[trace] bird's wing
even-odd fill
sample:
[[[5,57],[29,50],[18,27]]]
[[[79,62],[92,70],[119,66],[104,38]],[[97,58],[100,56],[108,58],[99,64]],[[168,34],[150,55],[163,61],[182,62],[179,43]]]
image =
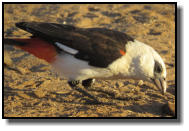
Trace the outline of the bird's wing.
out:
[[[29,32],[35,36],[42,38],[46,40],[51,41],[54,43],[57,42],[67,46],[76,50],[78,50],[77,54],[73,55],[77,58],[83,60],[88,61],[89,65],[95,66],[98,67],[106,67],[114,61],[124,55],[125,49],[125,44],[129,41],[133,41],[133,38],[132,38],[124,33],[117,31],[107,29],[103,28],[79,28],[69,25],[51,23],[29,22],[19,22],[21,23],[16,23],[16,26],[28,32]]]

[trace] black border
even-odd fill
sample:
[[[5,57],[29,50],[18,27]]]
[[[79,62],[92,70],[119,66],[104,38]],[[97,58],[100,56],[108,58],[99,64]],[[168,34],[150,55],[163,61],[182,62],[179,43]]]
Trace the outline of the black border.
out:
[[[180,54],[182,48],[181,45],[181,25],[181,16],[182,10],[181,8],[177,8],[177,2],[2,2],[2,53],[3,60],[2,67],[2,119],[9,119],[10,124],[11,123],[20,123],[18,122],[25,123],[29,123],[33,122],[36,123],[43,122],[41,123],[64,122],[92,122],[181,122],[180,114],[181,112],[181,102],[182,102],[180,97],[181,95],[181,90],[180,88],[178,92],[178,87],[182,88],[181,83],[181,66],[180,64],[182,60],[182,58]],[[173,117],[5,117],[4,114],[4,63],[4,35],[4,5],[6,4],[174,4],[175,6],[175,57],[175,83],[176,87],[175,100],[175,116]],[[179,15],[178,24],[177,21],[177,13]],[[179,48],[177,45],[178,41],[180,44]],[[179,58],[179,65],[177,65],[178,63],[177,58]],[[179,51],[179,56],[177,55],[177,51]],[[75,119],[77,120],[72,120],[70,119]],[[177,32],[177,28],[178,30],[178,35]],[[179,104],[176,103],[179,101]],[[24,119],[28,119],[29,120],[24,120]],[[177,96],[179,96],[179,100],[178,98]],[[179,82],[177,80],[178,78]]]

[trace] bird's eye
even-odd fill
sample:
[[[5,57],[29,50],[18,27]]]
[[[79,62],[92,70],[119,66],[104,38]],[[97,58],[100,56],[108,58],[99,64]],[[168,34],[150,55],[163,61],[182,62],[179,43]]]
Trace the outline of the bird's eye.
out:
[[[163,72],[162,71],[162,67],[160,63],[156,61],[155,60],[154,72],[159,73]]]

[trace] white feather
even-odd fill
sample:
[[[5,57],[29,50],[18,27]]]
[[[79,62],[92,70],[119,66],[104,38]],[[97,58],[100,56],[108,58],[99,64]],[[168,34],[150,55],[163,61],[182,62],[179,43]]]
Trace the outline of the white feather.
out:
[[[100,68],[96,68],[89,65],[88,64],[86,61],[84,61],[77,59],[73,56],[69,54],[61,54],[57,56],[56,55],[56,59],[52,64],[52,65],[56,71],[57,70],[60,73],[66,77],[71,80],[84,80],[90,78],[100,78],[107,77],[112,75],[110,71],[106,69]]]
[[[144,80],[150,81],[149,77],[150,78],[152,78],[154,75],[154,60],[156,60],[159,62],[160,62],[164,69],[163,72],[164,77],[166,77],[166,72],[165,65],[163,61],[157,52],[151,47],[143,43],[136,40],[134,42],[130,42],[126,44],[126,51],[125,55],[118,59],[110,65],[109,66],[110,69],[115,75],[120,74],[124,77],[128,78]]]
[[[68,53],[73,54],[73,55],[78,53],[78,50],[71,48],[62,44],[58,42],[55,42],[56,45],[63,50]]]

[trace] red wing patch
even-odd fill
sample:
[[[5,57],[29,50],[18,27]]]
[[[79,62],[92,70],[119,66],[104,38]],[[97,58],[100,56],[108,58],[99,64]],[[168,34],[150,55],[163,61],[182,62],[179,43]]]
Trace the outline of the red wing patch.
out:
[[[41,59],[43,59],[50,63],[54,61],[55,57],[57,54],[55,47],[51,44],[45,41],[38,38],[33,38],[29,39],[16,39],[14,40],[26,43],[24,46],[16,46],[28,52]]]
[[[123,55],[125,55],[125,52],[122,50],[120,50],[120,54]]]

